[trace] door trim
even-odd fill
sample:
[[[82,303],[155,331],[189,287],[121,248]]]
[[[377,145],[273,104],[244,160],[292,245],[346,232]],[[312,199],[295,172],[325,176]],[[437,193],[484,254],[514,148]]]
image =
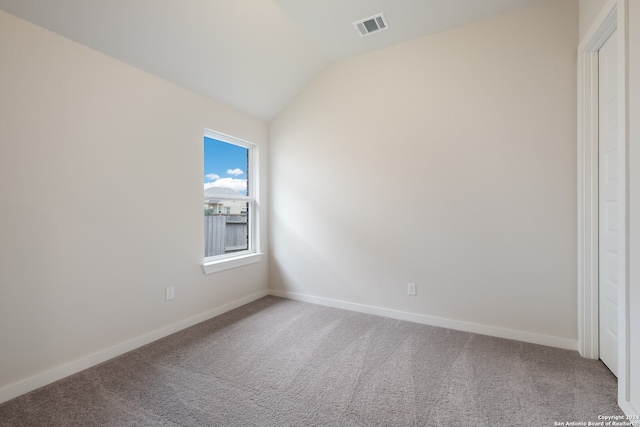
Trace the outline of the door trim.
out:
[[[619,362],[618,383],[618,403],[626,413],[633,413],[629,402],[629,324],[628,295],[629,291],[628,272],[628,178],[627,156],[628,148],[628,68],[627,64],[628,34],[627,26],[628,14],[628,0],[609,0],[600,13],[578,47],[578,143],[577,147],[578,195],[578,351],[584,357],[595,359],[599,358],[598,292],[598,51],[614,30],[618,30],[618,146],[619,186],[618,190],[619,204],[619,251],[618,276],[619,280],[618,355]]]

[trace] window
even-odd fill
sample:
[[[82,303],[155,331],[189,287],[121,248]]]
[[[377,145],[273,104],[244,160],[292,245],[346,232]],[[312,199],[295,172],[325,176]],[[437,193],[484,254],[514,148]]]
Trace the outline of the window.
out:
[[[257,186],[255,168],[255,159],[257,155],[257,149],[255,145],[229,136],[206,130],[204,136],[204,271],[210,273],[259,261],[260,257],[256,248],[257,210],[256,202]]]

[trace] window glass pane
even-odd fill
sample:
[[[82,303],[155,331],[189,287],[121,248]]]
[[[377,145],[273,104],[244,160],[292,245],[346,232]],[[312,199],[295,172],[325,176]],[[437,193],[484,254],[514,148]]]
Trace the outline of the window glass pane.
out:
[[[222,194],[229,195],[238,194],[247,195],[248,185],[247,173],[248,167],[248,150],[247,148],[206,137],[204,139],[204,189],[209,191],[210,194]]]
[[[250,201],[240,199],[249,195],[248,172],[249,151],[247,148],[205,137],[204,142],[204,211],[205,257],[209,257],[228,254],[249,249],[249,223]]]

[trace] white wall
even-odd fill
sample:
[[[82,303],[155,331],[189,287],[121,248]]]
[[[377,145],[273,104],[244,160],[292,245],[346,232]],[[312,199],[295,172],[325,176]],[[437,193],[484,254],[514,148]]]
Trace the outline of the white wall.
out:
[[[608,0],[579,0],[579,40],[581,40],[589,29],[604,6]]]
[[[203,129],[208,128],[257,143],[262,151],[262,183],[266,186],[268,124],[185,90],[0,11],[0,239],[0,401],[81,367],[207,316],[267,291],[267,262],[205,276],[201,266],[203,251],[202,157]],[[165,286],[175,285],[175,301],[164,301]],[[261,239],[266,242],[266,221]],[[263,221],[268,206],[262,205]]]
[[[577,336],[576,287],[576,48],[578,41],[578,2],[548,0],[520,10],[342,62],[331,67],[272,123],[270,147],[271,225],[270,287],[280,294],[301,294],[565,339],[574,344]],[[418,297],[406,296],[406,282],[417,282]],[[398,210],[382,210],[381,205],[406,207]]]

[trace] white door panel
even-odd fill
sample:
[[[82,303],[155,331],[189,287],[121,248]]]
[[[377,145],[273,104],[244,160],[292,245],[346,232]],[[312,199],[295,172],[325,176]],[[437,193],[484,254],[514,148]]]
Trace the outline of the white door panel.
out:
[[[618,187],[617,112],[617,52],[616,33],[614,32],[599,51],[599,316],[600,358],[616,376],[618,369],[618,239]]]

